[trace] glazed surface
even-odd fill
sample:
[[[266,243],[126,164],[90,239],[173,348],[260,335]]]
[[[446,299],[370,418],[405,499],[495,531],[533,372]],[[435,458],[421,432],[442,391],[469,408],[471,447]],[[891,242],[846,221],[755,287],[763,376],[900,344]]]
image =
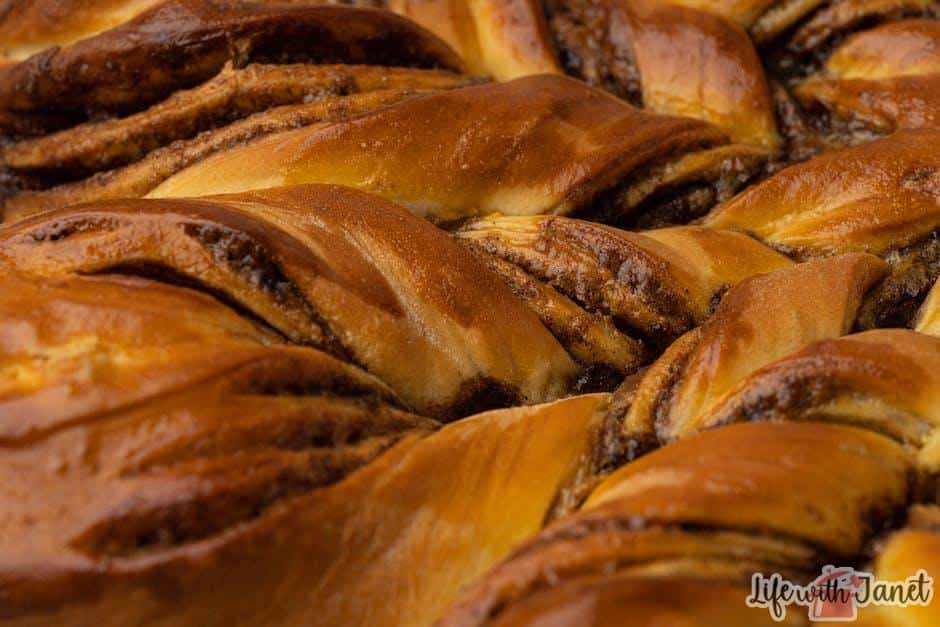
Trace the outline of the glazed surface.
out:
[[[0,8],[0,625],[560,625],[776,625],[768,611],[745,606],[753,572],[777,573],[805,585],[827,564],[850,565],[890,580],[940,571],[940,156],[940,6],[933,0],[368,0],[353,2],[206,0],[7,0]],[[936,625],[940,612],[934,605],[863,608],[858,623],[871,627]],[[791,607],[784,625],[814,625],[803,608]]]

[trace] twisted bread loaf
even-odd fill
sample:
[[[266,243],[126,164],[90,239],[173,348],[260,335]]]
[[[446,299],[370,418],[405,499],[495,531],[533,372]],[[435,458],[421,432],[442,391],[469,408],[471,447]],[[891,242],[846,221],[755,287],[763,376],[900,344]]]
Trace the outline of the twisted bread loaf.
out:
[[[258,136],[269,135],[269,146],[327,133],[322,124],[340,124],[345,152],[357,145],[347,119],[420,92],[464,85],[467,79],[420,72],[379,80],[374,69],[346,68],[333,75],[307,67],[271,68],[270,63],[335,61],[459,69],[466,64],[429,32],[382,11],[288,3],[183,0],[154,6],[129,5],[128,12],[146,9],[129,22],[65,47],[46,59],[41,55],[0,69],[0,91],[6,90],[0,120],[13,140],[74,125],[90,113],[133,116],[75,127],[67,132],[14,144],[0,155],[9,193],[31,189],[7,204],[13,216],[66,203],[127,196],[217,193],[285,182],[344,182],[379,192],[389,184],[331,164],[330,172],[287,167],[284,148],[255,180],[241,180],[247,153],[267,152]],[[931,18],[939,9],[925,0],[715,4],[645,0],[535,6],[527,0],[495,3],[393,3],[389,8],[416,19],[458,49],[473,71],[505,79],[538,72],[567,73],[609,90],[655,113],[688,116],[708,122],[711,136],[695,139],[704,150],[727,144],[720,131],[733,141],[727,149],[693,158],[692,146],[668,148],[675,156],[599,169],[594,175],[605,188],[626,178],[641,180],[669,175],[687,189],[669,204],[673,215],[628,226],[651,226],[696,218],[732,193],[766,161],[771,169],[829,148],[858,143],[900,128],[934,127],[937,35]],[[552,119],[574,122],[579,131],[554,138],[558,162],[538,165],[565,170],[580,153],[562,149],[561,143],[610,132],[613,146],[618,134],[600,120],[624,117],[620,131],[642,136],[639,126],[659,128],[660,138],[672,137],[659,120],[588,103],[597,97],[545,78],[539,83],[521,82],[506,92],[499,86],[404,106],[363,125],[375,137],[342,159],[380,168],[402,167],[393,159],[386,161],[387,124],[411,124],[442,109],[465,111],[481,124],[507,112],[478,111],[477,100],[511,103],[520,123],[538,115],[550,129]],[[419,161],[434,147],[453,141],[445,127],[466,120],[455,117],[395,133],[425,132],[415,142],[419,163],[406,166],[411,172],[444,175]],[[466,159],[444,165],[478,179],[502,174],[472,163],[476,151],[504,150],[477,136],[464,139]],[[506,158],[533,161],[529,141],[543,141],[538,124],[522,137],[509,129],[492,127],[485,133],[517,138]],[[236,168],[234,175],[207,178],[202,172],[209,168]],[[602,189],[571,190],[577,203]],[[448,207],[444,217],[467,214],[468,207]],[[20,24],[19,11],[10,11],[3,23]],[[310,127],[308,132],[275,138],[299,126]],[[199,87],[228,61],[235,65]],[[474,199],[477,211],[493,208],[483,199]],[[155,55],[165,60],[159,68],[145,60]],[[571,101],[578,102],[577,111],[559,110]],[[160,184],[182,170],[177,183]],[[187,33],[174,42],[165,33]],[[198,64],[185,62],[189,55],[200,55]],[[424,212],[419,200],[402,197]]]
[[[864,563],[873,550],[878,559],[873,570],[883,575],[882,564],[896,560],[897,544],[915,532],[884,532],[907,522],[926,543],[934,539],[917,508],[908,519],[909,504],[935,502],[937,396],[938,339],[909,330],[885,329],[849,335],[859,296],[883,268],[873,256],[849,255],[799,265],[749,280],[731,289],[708,322],[675,343],[633,389],[618,392],[632,397],[627,413],[615,402],[605,423],[618,447],[607,449],[607,467],[627,462],[593,488],[576,513],[556,521],[470,589],[442,624],[524,624],[554,620],[567,624],[678,621],[684,624],[774,624],[768,612],[744,606],[752,572],[778,572],[795,581],[810,581],[824,563]],[[932,624],[938,614],[928,608],[869,608],[869,624]],[[769,333],[758,334],[746,326],[773,312],[776,325]],[[934,565],[931,557],[903,553],[906,564]],[[788,619],[791,624],[808,624],[792,607]]]
[[[19,478],[3,485],[5,499],[16,505],[4,513],[3,619],[13,624],[80,623],[90,614],[116,625],[149,622],[204,624],[221,620],[302,623],[388,622],[412,613],[417,624],[441,613],[460,583],[538,528],[548,509],[582,477],[606,396],[584,396],[460,422],[422,442],[440,424],[408,410],[452,418],[481,407],[546,400],[575,385],[576,365],[546,329],[471,253],[428,223],[381,199],[343,188],[309,187],[196,200],[144,201],[133,209],[121,201],[43,214],[2,232],[0,263],[8,288],[1,299],[4,384],[0,406],[3,474]],[[431,568],[444,555],[462,567],[449,578],[388,608],[357,601],[388,593],[388,572],[422,563]],[[181,577],[202,591],[171,612],[154,587]],[[480,515],[482,536],[457,525],[429,545],[428,528],[437,517],[460,519]],[[284,604],[272,610],[266,594],[243,594],[243,602],[220,606],[220,600],[259,577]],[[416,520],[414,510],[439,501],[442,510]],[[455,500],[451,491],[465,480],[479,484]],[[311,587],[325,586],[319,604],[307,604]],[[397,523],[388,517],[389,507],[401,512]],[[361,369],[359,364],[389,381],[388,385]],[[481,509],[480,494],[493,497]]]
[[[317,186],[264,191],[239,196],[171,201],[114,201],[91,207],[47,212],[19,222],[2,234],[2,259],[23,271],[46,277],[111,274],[151,277],[201,290],[250,317],[281,340],[313,347],[373,372],[390,384],[411,406],[429,415],[454,417],[495,406],[550,400],[564,393],[575,374],[574,364],[534,315],[516,301],[498,279],[485,272],[469,253],[449,240],[448,236],[389,202],[344,188]]]
[[[221,0],[62,3],[30,0],[0,4],[0,195],[6,222],[0,230],[0,493],[0,625],[776,625],[772,612],[745,604],[754,573],[775,573],[804,586],[827,564],[856,567],[886,581],[936,573],[940,511],[940,185],[937,3],[927,0],[550,0],[366,2],[369,7]],[[940,605],[860,607],[858,622],[870,626],[937,624]],[[819,617],[791,605],[784,624],[809,625]]]

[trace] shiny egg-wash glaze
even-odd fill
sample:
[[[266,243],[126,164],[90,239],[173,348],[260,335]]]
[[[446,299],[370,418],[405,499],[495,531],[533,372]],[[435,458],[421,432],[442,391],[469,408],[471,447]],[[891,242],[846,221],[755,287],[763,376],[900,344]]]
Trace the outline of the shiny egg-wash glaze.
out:
[[[940,297],[937,4],[928,0],[551,0],[391,0],[357,8],[306,2],[170,1],[65,3],[19,0],[0,7],[0,174],[7,224],[0,228],[0,478],[0,625],[147,625],[751,625],[774,624],[768,612],[744,606],[752,572],[776,572],[805,584],[827,563],[850,564],[891,580],[940,571],[940,513],[935,478],[940,466]],[[940,618],[934,606],[862,609],[863,626],[934,625]],[[805,613],[791,607],[786,624],[809,625]]]

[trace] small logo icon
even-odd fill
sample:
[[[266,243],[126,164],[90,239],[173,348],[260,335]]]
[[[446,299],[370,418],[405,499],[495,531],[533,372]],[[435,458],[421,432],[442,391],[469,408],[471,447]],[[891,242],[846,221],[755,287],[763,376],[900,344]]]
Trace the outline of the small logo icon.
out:
[[[822,574],[809,585],[816,589],[816,597],[809,608],[809,618],[816,621],[827,622],[848,622],[857,620],[858,607],[856,603],[857,593],[861,592],[862,578],[851,568],[844,567],[838,568],[828,565],[823,568]]]
[[[880,605],[901,607],[930,605],[933,595],[933,580],[923,568],[903,581],[889,581],[877,580],[872,573],[856,570],[851,567],[838,567],[826,564],[819,576],[805,586],[793,582],[776,573],[767,576],[756,572],[752,577],[751,593],[746,600],[747,606],[767,609],[775,621],[784,621],[789,605],[806,607],[809,620],[817,622],[854,622],[858,617],[858,609],[870,605]]]

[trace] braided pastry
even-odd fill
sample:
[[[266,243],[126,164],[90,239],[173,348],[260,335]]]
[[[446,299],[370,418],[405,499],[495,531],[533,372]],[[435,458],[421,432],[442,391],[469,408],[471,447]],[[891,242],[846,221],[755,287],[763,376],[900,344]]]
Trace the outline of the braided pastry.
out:
[[[317,186],[263,191],[240,196],[171,201],[113,202],[49,212],[18,222],[2,235],[0,258],[21,270],[44,277],[109,274],[149,276],[202,290],[250,316],[283,340],[317,348],[379,375],[411,405],[428,415],[455,417],[490,407],[549,400],[562,394],[575,373],[574,364],[534,315],[515,301],[498,279],[485,272],[469,253],[424,221],[383,200],[344,188]],[[320,207],[315,219],[307,213],[308,207]]]
[[[742,625],[775,625],[767,611],[744,606],[745,588],[751,572],[780,572],[794,578],[810,573],[821,560],[858,554],[869,533],[902,506],[909,493],[913,471],[911,460],[900,446],[881,435],[840,425],[813,423],[747,423],[714,430],[680,441],[628,464],[599,485],[577,514],[557,523],[517,550],[485,580],[469,590],[444,625],[517,625],[556,619],[568,624],[612,625],[638,619],[639,624]],[[789,624],[803,624],[793,612]]]
[[[649,231],[643,234],[625,232],[594,223],[562,217],[491,217],[466,223],[456,232],[535,312],[575,359],[588,366],[580,389],[606,389],[638,370],[684,333],[707,318],[713,306],[727,288],[749,276],[790,265],[790,260],[735,232],[695,227],[676,227]]]
[[[201,148],[215,134],[231,135],[232,125],[146,155],[142,162],[43,192],[20,194],[6,203],[7,214],[14,217],[62,204],[125,196],[148,195],[156,198],[235,192],[281,184],[321,182],[354,186],[403,203],[438,222],[449,222],[496,210],[515,215],[580,212],[586,215],[643,215],[643,201],[679,186],[673,205],[645,218],[647,222],[666,223],[701,215],[718,200],[729,196],[760,167],[765,155],[746,144],[732,144],[716,129],[690,119],[651,115],[562,77],[539,76],[419,97],[362,116],[308,125],[235,145],[227,138],[207,150]],[[409,136],[408,150],[390,151],[403,133]],[[470,122],[480,131],[468,135],[465,130]],[[446,161],[436,157],[439,149],[450,155]],[[255,165],[248,172],[243,165],[249,157]],[[256,115],[240,122],[256,124]],[[14,144],[7,153],[17,153],[19,144]]]
[[[599,482],[575,514],[562,518],[512,552],[508,559],[466,592],[442,625],[519,624],[556,620],[565,624],[680,621],[684,624],[775,624],[766,610],[748,609],[743,602],[752,572],[778,572],[795,581],[809,581],[822,563],[855,561],[880,547],[877,534],[905,519],[908,504],[936,499],[930,476],[936,471],[937,377],[940,355],[939,339],[908,330],[885,329],[847,335],[860,294],[882,268],[873,256],[847,255],[803,264],[749,280],[731,289],[711,318],[700,328],[677,341],[630,392],[633,401],[625,417],[616,402],[605,424],[618,431],[620,468]],[[778,312],[773,336],[757,335],[745,325],[762,317],[748,307]],[[898,608],[872,608],[872,614],[887,613],[870,624],[892,625],[892,611],[914,620]],[[936,609],[916,608],[923,626],[937,619]],[[934,542],[930,527],[911,516],[909,523]],[[907,534],[889,536],[890,551]],[[791,613],[789,624],[809,624]],[[829,283],[831,294],[813,287]],[[880,564],[895,558],[879,553]]]
[[[940,6],[933,0],[375,0],[336,5],[312,0],[13,0],[0,4],[0,482],[0,625],[676,625],[815,625],[826,621],[815,609],[761,601],[760,574],[812,587],[830,565],[892,583],[940,574],[940,160]],[[931,598],[858,607],[857,623],[871,627],[940,624],[940,605]]]

